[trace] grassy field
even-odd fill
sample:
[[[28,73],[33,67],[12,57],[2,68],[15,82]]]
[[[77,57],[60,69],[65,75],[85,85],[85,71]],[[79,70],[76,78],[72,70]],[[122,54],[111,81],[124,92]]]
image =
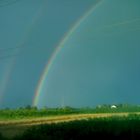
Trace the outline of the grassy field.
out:
[[[11,140],[15,139],[19,140],[21,139],[32,140],[36,139],[59,140],[63,140],[81,139],[86,136],[86,137],[90,136],[94,137],[101,136],[107,136],[111,135],[113,139],[117,137],[121,138],[127,134],[133,140],[137,136],[139,136],[140,132],[140,106],[125,106],[120,105],[115,109],[111,109],[110,106],[104,105],[105,106],[94,108],[80,108],[78,109],[69,107],[61,108],[46,108],[40,109],[28,107],[24,108],[14,109],[6,109],[0,110],[0,140]]]
[[[139,114],[140,113],[131,114],[131,115],[128,113],[100,113],[96,114],[85,114],[63,115],[55,116],[43,117],[31,119],[11,120],[7,121],[1,120],[0,123],[0,132],[3,137],[9,138],[11,139],[18,136],[20,137],[21,136],[26,132],[31,129],[35,127],[39,127],[43,125],[46,125],[53,126],[53,124],[59,124],[63,123],[68,124],[69,122],[73,122],[85,120],[85,121],[94,120],[107,120],[110,118],[115,118],[115,122],[117,120],[121,120],[126,121],[135,120],[139,122],[140,119]],[[83,127],[82,125],[81,128]],[[109,121],[108,123],[110,123]],[[101,126],[102,128],[102,125]]]

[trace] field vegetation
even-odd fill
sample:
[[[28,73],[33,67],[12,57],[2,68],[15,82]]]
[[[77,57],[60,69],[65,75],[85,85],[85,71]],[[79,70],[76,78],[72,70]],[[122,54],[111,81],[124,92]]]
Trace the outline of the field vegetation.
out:
[[[128,140],[132,140],[139,139],[140,137],[140,116],[135,114],[130,114],[129,116],[124,117],[115,116],[115,117],[87,119],[71,121],[67,122],[55,123],[39,125],[30,127],[29,129],[25,130],[23,134],[8,139],[11,140],[59,140],[71,140],[88,139],[86,140],[95,139],[103,139],[123,140],[127,139]],[[3,140],[7,140],[6,138],[2,137],[2,135],[0,135],[0,139]]]
[[[116,108],[112,108],[111,105],[104,105],[93,108],[85,107],[87,108],[74,108],[70,107],[56,108],[49,108],[45,107],[41,109],[34,107],[27,106],[23,108],[13,109],[4,109],[0,110],[0,140],[39,140],[64,140],[95,139],[124,139],[131,140],[140,139],[140,106],[134,105],[121,104],[116,106],[115,104]]]
[[[15,120],[16,119],[33,118],[43,117],[50,116],[64,115],[75,114],[84,114],[107,113],[117,113],[126,112],[133,113],[140,112],[140,106],[136,105],[120,104],[115,106],[117,107],[115,108],[111,108],[111,105],[106,105],[98,106],[94,108],[88,108],[90,107],[82,108],[73,108],[68,106],[60,108],[50,108],[46,107],[39,109],[36,107],[27,106],[23,108],[11,109],[5,108],[7,109],[1,109],[0,112],[0,120],[7,120],[11,119]]]

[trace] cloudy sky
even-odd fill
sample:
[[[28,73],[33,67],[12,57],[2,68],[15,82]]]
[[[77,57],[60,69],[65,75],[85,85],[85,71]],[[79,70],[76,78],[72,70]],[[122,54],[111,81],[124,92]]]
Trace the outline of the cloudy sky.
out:
[[[0,3],[0,107],[16,107],[34,104],[38,106],[49,106],[53,107],[67,105],[79,107],[82,106],[93,106],[98,104],[111,103],[109,104],[120,103],[127,103],[138,104],[140,96],[140,11],[140,0],[1,0]],[[43,75],[43,70],[48,71]]]

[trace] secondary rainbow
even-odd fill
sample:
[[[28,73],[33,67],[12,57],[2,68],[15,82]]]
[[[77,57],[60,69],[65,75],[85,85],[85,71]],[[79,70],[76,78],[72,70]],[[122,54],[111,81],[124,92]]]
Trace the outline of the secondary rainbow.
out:
[[[45,8],[46,10],[47,1],[45,0],[43,0],[39,6],[36,13],[34,15],[31,19],[31,20],[28,26],[26,27],[25,34],[18,44],[14,47],[2,49],[1,48],[0,52],[3,51],[10,51],[15,53],[8,55],[7,55],[0,58],[1,59],[9,58],[13,57],[9,62],[8,60],[9,64],[6,69],[3,75],[3,78],[0,89],[0,103],[2,103],[2,100],[4,96],[6,89],[8,83],[12,72],[12,68],[13,69],[17,59],[17,56],[21,54],[22,52],[22,50],[25,46],[25,44],[29,39],[32,33],[33,32],[37,22],[41,17],[43,15]]]
[[[70,37],[76,30],[84,21],[98,6],[102,4],[104,0],[100,0],[95,4],[85,13],[84,14],[82,17],[80,17],[70,29],[64,36],[60,41],[56,47],[56,48],[52,54],[49,60],[46,65],[44,71],[43,69],[43,73],[42,73],[36,89],[35,91],[35,95],[34,96],[32,105],[35,106],[37,106],[39,101],[39,98],[41,94],[42,88],[44,86],[46,78],[47,78],[47,74],[48,75],[52,65],[53,65],[54,60],[55,60],[57,55],[61,50],[64,46],[66,42],[67,42]]]

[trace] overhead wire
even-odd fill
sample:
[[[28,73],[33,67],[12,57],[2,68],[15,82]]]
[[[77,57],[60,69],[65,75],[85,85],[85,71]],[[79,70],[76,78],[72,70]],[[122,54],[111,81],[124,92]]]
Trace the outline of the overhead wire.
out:
[[[16,56],[20,54],[21,54],[22,50],[21,52],[21,49],[25,48],[23,47],[27,41],[29,36],[31,33],[31,32],[33,29],[37,20],[39,19],[43,12],[45,8],[46,4],[46,0],[43,0],[42,4],[40,5],[39,9],[33,18],[32,17],[31,23],[27,29],[27,31],[26,35],[21,42],[14,47],[0,48],[0,60],[6,58],[13,57],[11,56]],[[0,7],[9,5],[19,1],[22,1],[20,0],[0,0]],[[13,53],[15,54],[12,54]]]
[[[20,47],[11,47],[9,48],[0,48],[0,60],[1,60],[13,57],[19,55],[17,54],[12,54],[10,53],[17,49],[22,48]],[[0,0],[0,7],[3,7],[11,5],[16,3],[22,0]]]
[[[0,7],[3,7],[11,5],[16,3],[22,0],[0,0]]]

